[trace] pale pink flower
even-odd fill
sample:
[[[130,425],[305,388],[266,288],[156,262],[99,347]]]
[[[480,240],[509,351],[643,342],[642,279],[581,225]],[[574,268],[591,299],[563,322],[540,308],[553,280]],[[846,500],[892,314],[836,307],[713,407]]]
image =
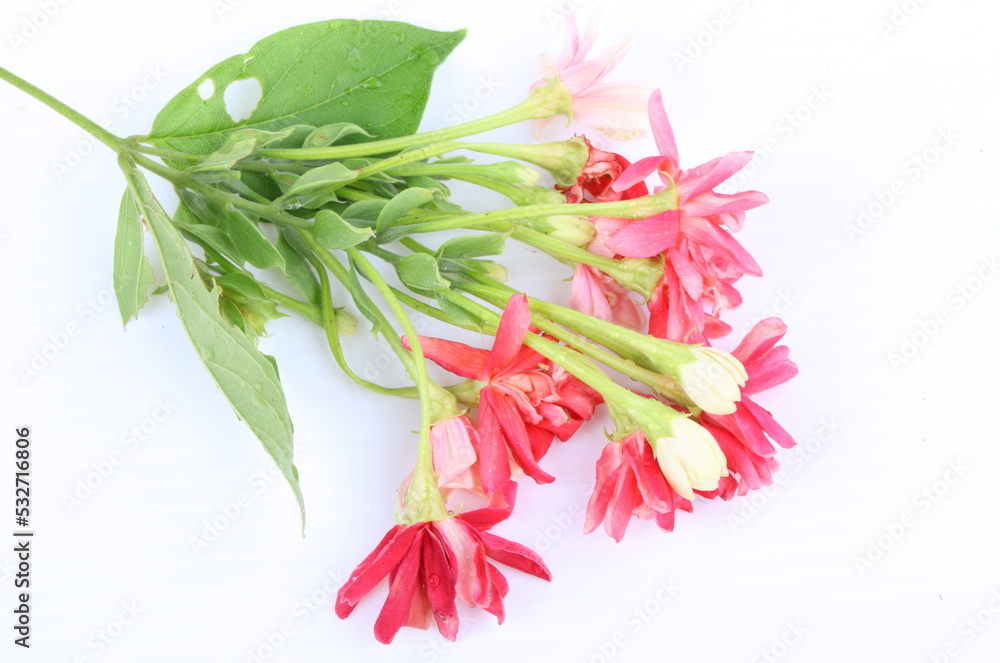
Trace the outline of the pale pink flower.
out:
[[[572,282],[570,297],[570,305],[573,309],[603,320],[615,323],[631,329],[638,330],[642,328],[645,322],[643,313],[639,305],[630,295],[628,290],[622,286],[614,279],[596,269],[579,263],[576,268]]]
[[[568,31],[567,40],[561,53],[556,58],[546,53],[541,59],[543,78],[532,85],[531,90],[547,85],[554,76],[566,87],[572,98],[573,121],[598,130],[615,140],[626,140],[646,134],[645,102],[649,94],[649,86],[639,82],[610,83],[602,80],[626,55],[629,43],[627,39],[596,56],[586,59],[596,40],[599,14],[595,14],[588,23],[585,33],[581,39],[574,15],[568,11],[565,16]],[[537,136],[554,118],[533,121],[533,127]]]

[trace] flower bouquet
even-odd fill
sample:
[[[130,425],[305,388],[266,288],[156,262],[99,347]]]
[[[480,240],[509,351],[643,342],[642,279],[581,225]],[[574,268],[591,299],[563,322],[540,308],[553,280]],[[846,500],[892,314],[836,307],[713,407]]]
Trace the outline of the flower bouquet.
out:
[[[595,477],[584,526],[621,540],[634,516],[672,532],[678,511],[691,512],[698,498],[728,500],[771,484],[777,449],[795,442],[753,396],[794,376],[781,319],[766,318],[737,340],[722,315],[742,302],[736,284],[744,275],[761,276],[761,268],[735,238],[748,211],[768,201],[761,192],[720,193],[716,189],[752,160],[752,152],[733,152],[699,165],[683,167],[661,93],[641,83],[613,81],[613,70],[627,52],[625,43],[595,55],[596,22],[582,34],[569,15],[563,52],[543,57],[540,80],[525,78],[526,100],[507,110],[452,126],[417,132],[436,68],[464,38],[464,31],[443,33],[391,21],[325,21],[283,30],[209,69],[165,106],[146,135],[121,138],[3,68],[0,78],[48,105],[115,152],[126,183],[115,237],[113,279],[122,322],[128,324],[152,296],[169,295],[195,350],[234,409],[263,445],[298,499],[304,528],[305,510],[293,455],[293,429],[275,361],[257,348],[270,320],[289,314],[315,324],[346,379],[376,394],[420,401],[412,473],[400,483],[397,508],[387,494],[385,514],[398,520],[340,588],[334,610],[343,619],[386,579],[389,591],[374,626],[376,639],[388,644],[402,627],[436,628],[451,641],[459,631],[458,602],[484,609],[503,622],[508,583],[498,564],[547,580],[551,573],[537,553],[494,532],[515,512],[518,481],[553,482],[544,458],[555,441],[579,447],[581,476]],[[500,256],[512,241],[552,258],[551,278],[573,277],[561,304],[511,288]],[[345,339],[362,326],[389,344],[411,381],[404,385],[381,384],[359,374]],[[492,339],[485,348],[416,333],[414,314]],[[502,195],[510,204],[487,211],[470,211],[454,200],[449,187],[455,183]],[[554,139],[524,144],[485,142],[478,135],[525,121]],[[607,140],[628,140],[649,130],[657,152],[634,160],[608,148]],[[604,406],[611,426],[599,457],[574,439],[599,434],[585,425]],[[147,183],[147,173],[171,183],[180,201],[169,214]],[[231,93],[245,87],[255,99],[244,113],[233,107]],[[155,272],[146,255],[146,237],[159,257]]]

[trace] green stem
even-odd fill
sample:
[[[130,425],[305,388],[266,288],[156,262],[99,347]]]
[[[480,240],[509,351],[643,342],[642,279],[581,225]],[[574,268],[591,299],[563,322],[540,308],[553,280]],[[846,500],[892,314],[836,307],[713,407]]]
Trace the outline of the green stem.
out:
[[[572,347],[583,354],[634,380],[651,388],[660,394],[690,409],[695,405],[683,390],[669,377],[642,367],[631,360],[620,356],[574,333],[572,329],[558,325],[537,310],[546,308],[549,303],[529,298],[529,305],[532,309],[532,323],[535,327]],[[515,290],[501,285],[493,287],[478,283],[455,281],[455,287],[470,293],[494,305],[503,306],[511,294],[522,294]]]
[[[589,360],[575,350],[561,345],[534,333],[527,333],[524,340],[524,345],[535,350],[578,378],[608,399],[620,395],[631,395],[631,392],[614,381]],[[451,301],[484,321],[495,326],[499,325],[500,315],[468,299],[457,292],[446,291],[444,295]],[[506,299],[500,302],[489,299],[494,304],[503,307],[506,303]]]
[[[257,281],[258,284],[268,296],[279,304],[290,310],[294,311],[303,315],[316,324],[323,325],[323,316],[321,308],[309,303],[304,302],[273,289],[265,284]]]
[[[639,293],[648,301],[652,296],[663,275],[663,266],[661,262],[651,259],[624,259],[618,260],[598,255],[525,226],[512,224],[512,237],[522,243],[539,249],[560,261],[570,265],[583,264],[595,268],[614,279],[625,288]]]
[[[356,180],[362,180],[374,174],[398,167],[419,162],[431,157],[440,155],[466,147],[466,143],[458,142],[441,142],[405,152],[373,163],[358,170]]]
[[[249,160],[238,161],[234,166],[235,169],[240,170],[269,173],[276,172],[289,172],[299,174],[303,174],[311,169],[303,164],[287,162],[289,163]]]
[[[190,163],[199,163],[205,156],[179,152],[174,150],[163,148],[157,148],[136,143],[134,143],[136,150],[140,153],[174,161]]]
[[[4,68],[0,67],[0,78],[33,97],[75,124],[109,147],[120,155],[130,150],[125,140],[115,135],[47,93]]]
[[[515,204],[519,204],[518,194],[524,190],[513,185],[497,181],[487,177],[474,173],[467,173],[457,172],[448,176],[454,179],[466,182],[499,193],[512,200]]]
[[[416,146],[448,141],[469,136],[514,124],[522,121],[549,117],[561,111],[539,104],[538,95],[533,93],[528,99],[514,107],[489,116],[453,126],[417,134],[356,144],[322,148],[264,149],[257,152],[258,156],[296,160],[318,160],[339,159],[392,153]]]
[[[580,216],[582,211],[586,216],[599,216],[634,219],[650,217],[668,210],[677,209],[677,191],[670,186],[659,192],[643,197],[627,200],[597,203],[590,203],[584,206],[577,204],[540,204],[515,207],[475,214],[462,215],[454,218],[393,227],[387,229],[382,232],[379,239],[382,244],[394,241],[407,234],[432,232],[462,228],[473,229],[485,224],[515,221],[529,218],[562,215],[573,215]]]
[[[322,262],[316,259],[315,267],[320,279],[320,292],[321,298],[322,324],[332,354],[340,369],[352,380],[366,389],[380,394],[414,398],[418,397],[418,391],[412,387],[402,388],[388,388],[366,380],[357,375],[350,366],[344,354],[341,342],[330,291],[330,283],[326,268]]]
[[[378,289],[400,323],[409,342],[412,361],[407,368],[419,391],[421,406],[421,422],[419,436],[418,455],[412,481],[407,495],[404,515],[410,523],[443,520],[449,517],[443,496],[437,484],[437,477],[433,467],[430,434],[430,427],[432,423],[432,407],[429,377],[419,337],[406,312],[390,286],[358,249],[346,249],[349,257],[370,282]]]

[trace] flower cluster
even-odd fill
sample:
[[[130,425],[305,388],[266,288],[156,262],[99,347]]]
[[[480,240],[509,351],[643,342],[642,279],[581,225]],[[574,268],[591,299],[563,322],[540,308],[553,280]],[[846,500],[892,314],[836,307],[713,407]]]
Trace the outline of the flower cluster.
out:
[[[627,52],[627,41],[594,57],[596,22],[581,35],[569,14],[569,38],[561,55],[543,58],[543,73],[523,102],[496,114],[416,134],[434,68],[463,37],[394,22],[333,20],[272,34],[241,57],[241,77],[257,79],[267,100],[238,122],[225,112],[225,91],[189,85],[158,116],[149,135],[121,139],[1,67],[0,76],[64,115],[115,151],[129,186],[122,201],[115,243],[115,292],[126,324],[155,293],[169,291],[188,336],[234,409],[263,443],[305,510],[293,453],[292,426],[275,361],[256,347],[269,321],[293,312],[321,327],[333,358],[348,380],[379,394],[420,400],[415,467],[399,488],[397,522],[355,570],[337,595],[336,612],[343,619],[385,580],[389,591],[373,628],[379,642],[390,643],[404,626],[436,629],[451,641],[458,635],[460,604],[483,609],[503,622],[508,583],[496,563],[548,581],[552,575],[536,553],[491,531],[512,516],[518,480],[547,484],[556,479],[545,457],[557,439],[589,462],[597,455],[594,428],[585,425],[605,407],[612,429],[598,459],[584,530],[600,527],[620,542],[634,517],[673,531],[679,511],[692,512],[698,499],[731,499],[772,483],[778,447],[793,447],[793,439],[754,398],[798,372],[781,341],[787,328],[779,318],[762,319],[738,344],[719,341],[732,331],[721,315],[742,302],[736,285],[744,275],[761,276],[760,266],[734,237],[749,210],[768,202],[760,192],[719,193],[717,189],[751,160],[751,152],[736,152],[684,169],[659,90],[606,78]],[[496,261],[509,240],[537,249],[574,269],[567,307],[526,295],[506,284],[507,269]],[[522,122],[534,122],[539,133],[558,116],[616,139],[634,138],[650,125],[657,153],[634,161],[580,136],[527,145],[458,140]],[[388,343],[413,384],[381,385],[357,374],[342,342],[363,320]],[[489,350],[416,332],[409,310],[450,325],[495,337]],[[472,214],[449,198],[452,179],[509,197],[514,206]],[[163,209],[140,168],[173,183],[180,204],[172,216]],[[160,289],[144,250],[155,245],[165,285]],[[451,153],[462,150],[509,159],[484,165]],[[346,57],[350,48],[351,71],[314,64]],[[429,369],[451,373],[438,384]],[[393,109],[386,117],[370,112],[379,106]],[[543,170],[553,178],[552,186],[540,185]],[[229,59],[201,79],[227,70]]]
[[[615,428],[597,461],[595,486],[586,511],[585,532],[603,527],[615,541],[621,541],[632,518],[653,519],[662,530],[673,531],[677,511],[692,512],[696,499],[728,499],[771,484],[776,448],[795,444],[787,432],[750,396],[791,379],[797,369],[779,342],[787,330],[781,319],[763,319],[729,354],[710,345],[731,331],[720,314],[741,304],[735,284],[744,275],[761,276],[760,267],[731,234],[742,227],[746,211],[768,202],[761,192],[719,193],[714,190],[751,160],[752,152],[736,152],[683,170],[660,91],[642,92],[658,154],[632,162],[621,154],[596,148],[584,135],[574,138],[587,155],[569,167],[546,162],[551,172],[576,176],[554,186],[579,213],[530,222],[546,239],[533,244],[575,267],[567,309],[529,298],[473,276],[461,288],[503,308],[490,351],[439,338],[402,339],[408,349],[419,343],[423,356],[465,381],[447,389],[457,398],[430,427],[430,453],[436,485],[451,504],[476,495],[492,499],[491,507],[394,527],[339,594],[338,614],[345,617],[380,577],[390,576],[390,594],[375,626],[379,641],[389,641],[402,624],[426,628],[433,621],[449,640],[456,634],[455,596],[502,619],[503,576],[485,559],[490,558],[546,580],[549,574],[536,554],[485,531],[511,514],[514,482],[526,476],[543,485],[555,479],[540,464],[554,439],[566,441],[606,403]],[[606,121],[634,107],[642,85],[606,83],[603,79],[625,51],[625,44],[593,59],[586,58],[596,39],[591,25],[582,40],[570,16],[570,37],[561,56],[543,60],[547,77],[531,89],[562,83],[569,90],[574,120],[614,136]],[[658,195],[670,199],[670,208],[628,218],[605,213],[607,203],[626,204]],[[590,363],[594,358],[652,389],[646,394],[612,382]],[[592,229],[584,246],[566,239],[567,222],[580,229],[581,219]],[[412,477],[401,488],[403,507],[413,496]],[[502,191],[518,202],[525,193]],[[660,181],[651,187],[645,180],[655,173]]]

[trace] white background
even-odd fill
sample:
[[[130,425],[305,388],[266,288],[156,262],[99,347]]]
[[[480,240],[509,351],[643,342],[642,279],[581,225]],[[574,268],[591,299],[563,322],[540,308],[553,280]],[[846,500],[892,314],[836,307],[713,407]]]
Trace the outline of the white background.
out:
[[[91,149],[85,134],[14,88],[0,87],[0,297],[3,312],[0,415],[0,531],[13,531],[13,428],[31,426],[33,445],[33,648],[13,647],[12,545],[0,545],[0,628],[4,661],[202,661],[242,663],[255,651],[265,661],[766,661],[995,661],[1000,647],[1000,507],[997,405],[1000,225],[995,204],[999,59],[995,5],[983,1],[714,2],[609,3],[602,20],[602,47],[630,36],[634,47],[618,79],[641,78],[661,88],[687,167],[740,148],[767,152],[742,184],[768,193],[773,203],[751,212],[740,239],[763,266],[765,277],[740,282],[747,302],[727,319],[738,329],[775,311],[784,318],[799,377],[761,398],[801,444],[782,453],[784,484],[755,498],[698,505],[669,535],[635,520],[620,545],[600,532],[583,536],[581,514],[603,438],[597,421],[542,463],[560,479],[550,487],[522,486],[518,512],[495,532],[540,550],[555,575],[551,585],[511,571],[505,625],[481,611],[463,611],[458,644],[449,647],[436,633],[404,629],[389,648],[375,642],[370,631],[386,590],[383,585],[344,622],[331,611],[335,588],[393,523],[395,488],[414,456],[416,408],[356,392],[337,374],[316,329],[297,319],[275,321],[261,347],[278,358],[296,429],[297,457],[309,518],[306,538],[300,538],[295,503],[250,432],[236,419],[194,355],[165,297],[156,299],[124,333],[110,290],[112,242],[122,180],[108,149]],[[328,18],[394,18],[442,30],[469,27],[468,38],[438,71],[423,127],[444,127],[466,108],[478,116],[514,105],[537,76],[537,54],[561,46],[558,2],[513,0],[502,3],[177,0],[167,2],[6,0],[0,9],[0,62],[121,135],[144,132],[164,103],[210,66],[281,28]],[[565,300],[564,269],[554,267],[517,283]],[[353,340],[354,362],[392,381],[381,347]],[[225,527],[205,550],[192,547],[214,519]],[[634,159],[651,153],[650,141],[616,147]],[[36,351],[51,356],[36,374],[26,375]],[[497,138],[530,139],[523,126]],[[584,18],[601,3],[576,3]]]

